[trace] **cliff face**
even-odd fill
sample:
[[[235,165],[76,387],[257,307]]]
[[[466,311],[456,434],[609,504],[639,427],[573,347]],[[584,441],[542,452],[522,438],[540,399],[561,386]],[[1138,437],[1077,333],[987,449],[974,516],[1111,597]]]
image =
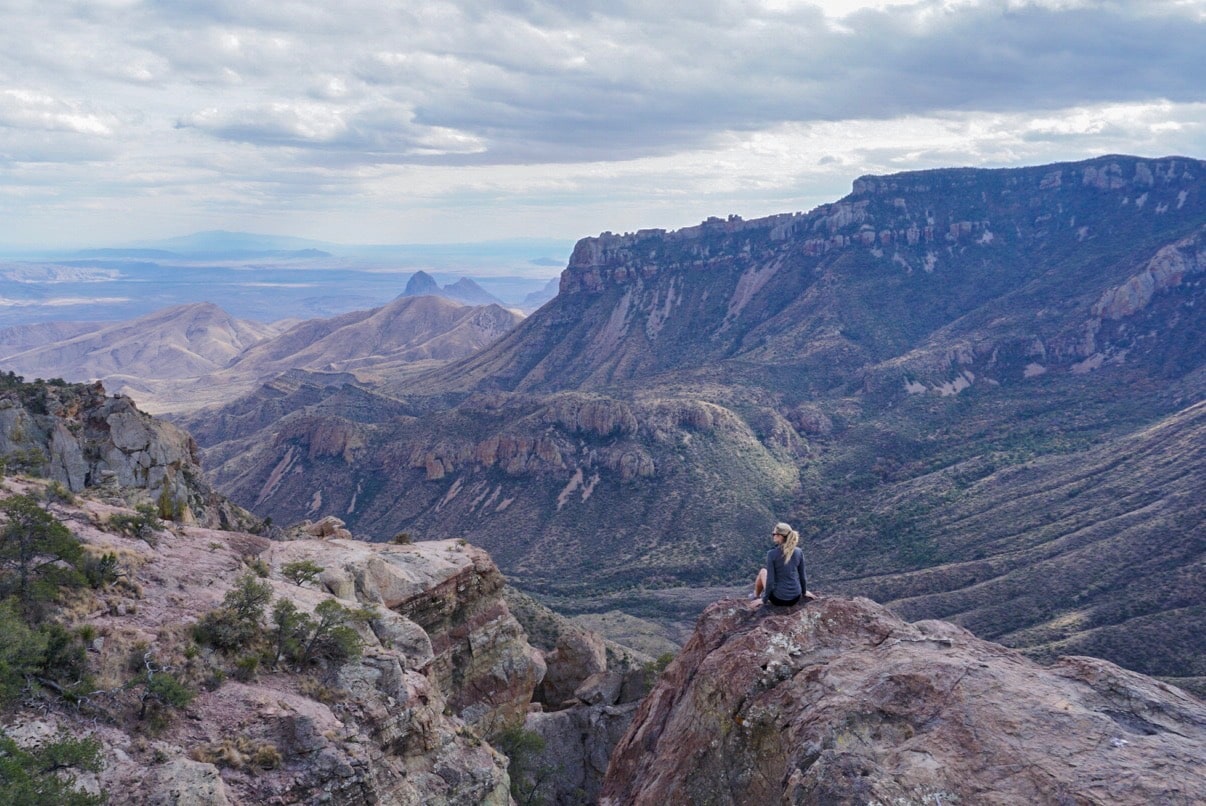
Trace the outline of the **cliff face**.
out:
[[[907,623],[866,599],[825,598],[795,609],[753,610],[746,601],[724,600],[705,610],[692,637],[643,703],[611,759],[601,804],[724,803],[1190,803],[1206,799],[1206,774],[1199,763],[1206,749],[1206,706],[1180,690],[1096,659],[1069,656],[1047,669],[945,622]]]
[[[1101,319],[1135,314],[1159,291],[1179,284],[1200,270],[1204,167],[1198,160],[1109,157],[1084,162],[1005,170],[936,170],[857,179],[850,196],[807,213],[782,214],[749,221],[733,216],[670,232],[656,229],[582,239],[562,275],[559,298],[486,351],[432,374],[437,386],[546,390],[619,388],[672,371],[706,373],[713,362],[741,361],[782,366],[795,382],[817,391],[854,379],[878,393],[954,394],[972,383],[1019,383],[1030,364],[1065,373],[1084,360],[1107,361],[1128,348],[1126,335],[1101,329]]]

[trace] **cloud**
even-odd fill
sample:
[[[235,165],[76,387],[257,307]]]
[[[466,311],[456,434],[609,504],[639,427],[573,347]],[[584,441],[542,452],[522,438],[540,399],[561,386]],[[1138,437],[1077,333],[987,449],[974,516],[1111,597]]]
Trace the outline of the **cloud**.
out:
[[[342,153],[355,160],[365,162],[394,162],[410,158],[482,152],[485,147],[478,138],[445,127],[416,125],[413,121],[413,113],[400,106],[373,106],[342,110],[318,103],[273,102],[259,107],[247,107],[230,110],[208,108],[177,122],[179,128],[195,128],[217,137],[251,144],[312,148]]]
[[[60,98],[43,92],[27,89],[0,89],[0,127],[48,132],[67,132],[76,134],[106,137],[113,134],[117,121],[113,115],[101,114],[89,110],[85,104],[79,101]]]
[[[131,298],[123,297],[62,297],[37,300],[16,299],[0,297],[0,308],[13,307],[50,307],[50,308],[79,306],[84,305],[96,305],[117,304],[130,302]]]
[[[0,241],[88,234],[169,234],[210,227],[270,229],[339,240],[505,236],[507,217],[522,234],[570,234],[676,209],[693,221],[699,206],[800,204],[848,185],[851,174],[970,161],[989,165],[1088,156],[1097,150],[1201,153],[1206,145],[1206,2],[1177,0],[701,0],[688,4],[529,0],[398,3],[393,0],[176,0],[96,2],[9,0],[0,19]]]
[[[465,164],[625,159],[698,147],[727,132],[755,130],[787,122],[876,118],[970,110],[1001,112],[1159,98],[1181,102],[1205,101],[1206,31],[1200,3],[1012,2],[923,2],[872,7],[868,3],[710,0],[676,8],[635,3],[463,2],[400,7],[384,0],[362,0],[338,7],[322,2],[178,2],[119,8],[78,23],[99,35],[106,54],[127,45],[131,57],[104,62],[131,65],[122,77],[108,68],[108,80],[162,88],[188,81],[189,92],[167,106],[181,107],[173,122],[225,141],[310,150],[365,164],[402,161]],[[77,126],[109,126],[97,117],[75,116]],[[80,48],[64,44],[62,50],[73,58]],[[136,23],[137,34],[114,26]]]

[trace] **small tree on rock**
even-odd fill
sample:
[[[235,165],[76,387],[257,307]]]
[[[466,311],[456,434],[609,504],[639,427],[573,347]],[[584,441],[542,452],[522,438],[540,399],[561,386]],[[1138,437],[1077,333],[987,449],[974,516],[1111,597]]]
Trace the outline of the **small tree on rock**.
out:
[[[297,585],[302,586],[317,579],[325,569],[308,559],[304,559],[284,564],[281,569],[282,575]]]
[[[235,650],[245,648],[260,636],[262,629],[260,622],[265,608],[272,597],[272,584],[258,578],[252,570],[239,577],[235,585],[224,597],[223,606],[207,613],[199,620],[194,628],[194,637],[197,642],[225,650]]]
[[[15,495],[0,501],[0,513],[6,518],[0,536],[0,595],[14,595],[27,612],[56,597],[60,586],[80,586],[85,580],[78,569],[83,553],[80,542],[69,530],[42,507],[36,499],[26,495]]]

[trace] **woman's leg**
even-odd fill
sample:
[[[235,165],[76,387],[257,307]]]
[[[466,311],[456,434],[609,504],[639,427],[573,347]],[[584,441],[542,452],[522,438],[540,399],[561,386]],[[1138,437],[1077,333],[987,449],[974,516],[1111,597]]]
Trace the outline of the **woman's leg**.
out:
[[[765,568],[762,568],[757,575],[754,585],[754,594],[755,598],[761,598],[763,592],[766,586],[767,572]]]

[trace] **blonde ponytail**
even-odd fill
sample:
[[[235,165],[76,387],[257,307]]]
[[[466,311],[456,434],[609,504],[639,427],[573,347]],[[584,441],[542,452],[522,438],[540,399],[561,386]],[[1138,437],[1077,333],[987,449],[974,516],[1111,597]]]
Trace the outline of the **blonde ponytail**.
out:
[[[789,535],[785,537],[783,545],[783,554],[785,562],[790,561],[792,555],[798,544],[799,536],[797,532],[792,530]]]
[[[783,556],[785,562],[790,561],[792,555],[799,542],[799,534],[786,523],[781,522],[775,525],[774,533],[784,538],[782,546]]]

